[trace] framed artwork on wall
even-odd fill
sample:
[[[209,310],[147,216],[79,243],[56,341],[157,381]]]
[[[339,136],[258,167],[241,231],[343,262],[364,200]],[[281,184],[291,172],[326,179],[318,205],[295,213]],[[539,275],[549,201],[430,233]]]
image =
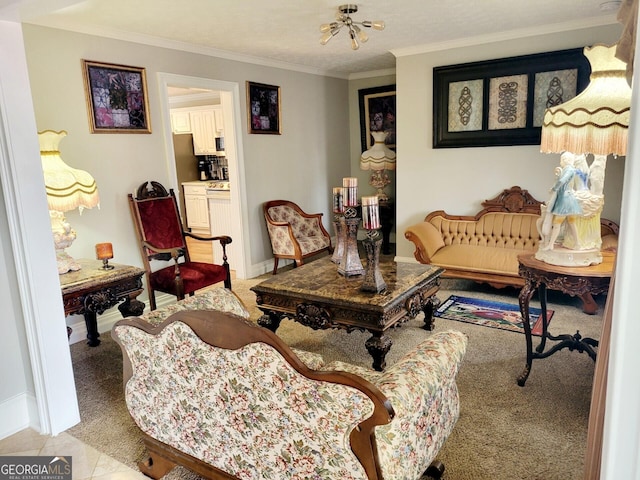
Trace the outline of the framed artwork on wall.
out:
[[[433,68],[433,148],[521,145],[534,145],[540,143],[542,121],[546,108],[563,103],[579,94],[589,83],[590,65],[583,53],[583,48],[574,49]]]
[[[144,68],[104,63],[86,60],[82,60],[85,91],[91,133],[151,133],[145,71]]]
[[[246,86],[247,91],[248,129],[250,134],[281,134],[281,112],[280,87],[247,81]]]
[[[361,146],[363,152],[371,148],[374,142],[370,131],[384,131],[389,132],[385,141],[386,146],[395,150],[396,140],[396,84],[386,86],[363,89],[359,90],[359,104],[361,131]]]

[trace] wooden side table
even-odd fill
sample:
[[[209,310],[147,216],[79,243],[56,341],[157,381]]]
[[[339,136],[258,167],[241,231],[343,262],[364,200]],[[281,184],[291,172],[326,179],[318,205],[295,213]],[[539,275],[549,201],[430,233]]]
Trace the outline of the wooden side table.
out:
[[[603,260],[602,264],[585,267],[568,267],[552,265],[536,259],[534,254],[523,254],[518,257],[520,276],[524,278],[525,284],[519,295],[519,301],[526,341],[526,365],[522,373],[517,380],[518,385],[524,386],[530,372],[533,359],[545,358],[564,348],[568,348],[572,351],[585,352],[595,361],[597,353],[598,340],[582,337],[578,331],[574,334],[564,334],[553,337],[548,331],[546,289],[558,290],[573,296],[582,296],[586,294],[595,295],[608,292],[615,261],[615,254],[611,252],[602,252]],[[538,289],[543,321],[541,340],[534,352],[532,345],[532,336],[529,322],[524,319],[529,319],[529,303],[536,288]],[[556,342],[552,347],[545,351],[547,339]]]
[[[81,266],[80,270],[60,275],[61,288],[64,306],[65,316],[80,314],[84,316],[87,332],[88,345],[94,347],[100,344],[97,322],[97,316],[122,301],[118,308],[123,317],[141,315],[144,310],[145,304],[135,298],[143,291],[142,280],[144,269],[137,267],[118,264],[110,264],[115,268],[107,270],[102,268],[102,262],[97,260],[81,259],[77,261]]]

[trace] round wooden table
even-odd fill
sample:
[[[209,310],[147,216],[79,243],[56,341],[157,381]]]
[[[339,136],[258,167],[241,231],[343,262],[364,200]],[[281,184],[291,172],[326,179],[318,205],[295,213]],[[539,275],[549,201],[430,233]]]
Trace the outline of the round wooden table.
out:
[[[524,386],[530,372],[533,359],[545,358],[564,348],[585,352],[595,361],[598,341],[591,338],[583,338],[578,331],[574,334],[565,334],[553,336],[548,332],[547,307],[546,289],[558,290],[573,296],[581,296],[587,294],[595,295],[608,292],[616,257],[615,253],[602,251],[603,262],[599,264],[585,267],[569,267],[552,265],[536,259],[534,254],[523,254],[518,257],[519,265],[519,275],[524,278],[525,283],[519,295],[519,302],[525,334],[527,354],[525,368],[517,380],[518,385]],[[542,331],[540,343],[533,352],[531,328],[529,321],[529,307],[530,301],[536,288],[538,289],[542,313]],[[552,347],[545,351],[547,339],[556,342]]]

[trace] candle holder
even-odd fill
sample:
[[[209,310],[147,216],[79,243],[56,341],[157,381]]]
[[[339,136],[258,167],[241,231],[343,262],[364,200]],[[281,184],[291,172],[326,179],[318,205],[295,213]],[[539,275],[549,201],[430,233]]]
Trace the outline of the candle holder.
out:
[[[331,261],[336,264],[340,264],[344,253],[345,235],[345,231],[346,229],[343,215],[335,214],[333,222],[336,234],[336,244]]]
[[[373,230],[367,230],[367,238],[362,242],[367,256],[367,265],[364,276],[364,280],[360,290],[370,292],[378,293],[388,288],[379,269],[379,260],[382,243],[382,238],[377,229]]]
[[[360,220],[358,213],[358,208],[353,206],[346,206],[343,218],[344,224],[344,239],[343,254],[338,269],[338,273],[345,276],[350,276],[361,275],[365,273],[358,253],[357,238],[358,227]]]
[[[113,265],[109,265],[108,261],[113,258],[113,249],[111,243],[100,243],[95,245],[96,253],[96,258],[103,261],[102,269],[107,270],[115,269]]]

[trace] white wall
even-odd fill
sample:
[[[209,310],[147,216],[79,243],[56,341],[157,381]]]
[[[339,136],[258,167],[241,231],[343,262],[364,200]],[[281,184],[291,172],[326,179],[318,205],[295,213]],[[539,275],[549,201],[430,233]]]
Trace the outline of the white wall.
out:
[[[516,185],[526,189],[539,200],[546,201],[549,189],[554,182],[553,169],[559,162],[559,156],[540,154],[538,146],[493,147],[433,149],[433,113],[432,80],[434,67],[587,46],[596,43],[613,44],[620,37],[620,25],[611,25],[568,32],[468,46],[433,52],[398,57],[396,70],[397,84],[397,203],[396,214],[397,244],[396,253],[399,259],[413,259],[414,245],[404,238],[403,232],[409,226],[423,219],[428,212],[440,209],[459,215],[474,214],[481,209],[480,203],[499,194],[503,189]],[[604,217],[619,222],[620,208],[624,163],[619,159],[609,161],[606,174]]]
[[[18,23],[0,21],[0,161],[0,177],[2,200],[0,204],[0,234],[1,246],[0,303],[2,307],[2,334],[0,338],[0,361],[2,375],[0,384],[0,438],[30,426],[44,433],[56,434],[79,422],[79,416],[59,285],[49,223],[32,103],[21,28]]]
[[[79,235],[69,252],[72,256],[93,258],[95,244],[107,241],[113,243],[115,262],[136,265],[142,264],[136,244],[126,196],[145,180],[155,180],[171,187],[167,170],[163,118],[161,113],[157,74],[166,73],[234,82],[239,85],[243,128],[240,140],[243,144],[245,165],[248,230],[243,234],[250,239],[250,250],[247,254],[249,276],[267,272],[272,266],[272,254],[261,208],[263,202],[277,198],[290,199],[312,212],[323,212],[329,219],[332,186],[349,174],[349,137],[347,81],[198,55],[24,24],[25,42],[37,125],[38,129],[67,130],[68,135],[60,144],[62,156],[71,166],[89,171],[96,178],[101,200],[101,209],[68,212],[66,216]],[[152,134],[90,134],[81,66],[82,59],[142,67],[146,69]],[[252,81],[281,86],[282,135],[248,135],[246,128],[245,81]],[[67,323],[74,324],[78,319],[70,318]]]

